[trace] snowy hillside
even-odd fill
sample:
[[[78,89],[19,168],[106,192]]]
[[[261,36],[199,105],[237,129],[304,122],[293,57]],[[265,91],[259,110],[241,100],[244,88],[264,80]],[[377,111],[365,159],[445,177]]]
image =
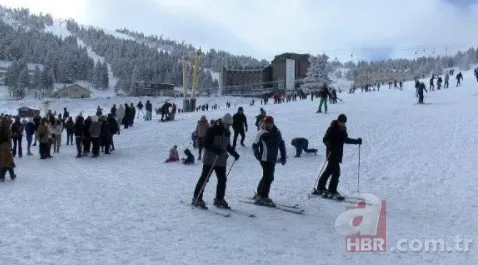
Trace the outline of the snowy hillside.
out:
[[[379,92],[340,94],[343,101],[329,107],[329,114],[316,114],[318,101],[306,100],[277,105],[249,106],[246,99],[237,99],[230,110],[223,109],[226,98],[216,98],[221,104],[221,109],[216,111],[178,114],[176,122],[160,123],[156,115],[151,123],[137,119],[134,126],[115,137],[117,150],[111,155],[102,155],[96,159],[87,157],[76,160],[74,146],[65,146],[50,160],[39,160],[37,147],[33,148],[34,156],[15,159],[18,178],[14,183],[8,179],[0,187],[3,201],[0,216],[3,226],[0,232],[1,264],[17,265],[40,264],[230,264],[325,264],[332,265],[355,264],[359,265],[382,264],[474,264],[478,258],[475,244],[468,252],[461,252],[452,245],[456,236],[476,241],[477,202],[471,198],[477,189],[478,156],[476,152],[478,129],[478,86],[470,72],[465,72],[465,85],[425,94],[426,105],[417,105],[412,84],[406,83],[404,91],[384,89]],[[362,137],[360,183],[360,191],[372,193],[386,201],[387,253],[345,253],[345,237],[334,230],[335,219],[353,204],[307,198],[324,160],[322,137],[329,124],[341,113],[347,114],[349,137]],[[190,201],[195,184],[201,172],[201,162],[191,166],[163,163],[171,146],[177,143],[182,158],[184,148],[190,145],[190,135],[201,115],[216,119],[228,111],[233,114],[239,105],[243,106],[249,123],[245,147],[237,147],[241,158],[235,164],[228,178],[226,199],[233,208],[256,214],[255,219],[233,213],[229,219],[180,204],[179,200]],[[238,202],[241,198],[252,195],[262,174],[260,166],[252,154],[251,146],[256,134],[254,118],[261,106],[274,117],[286,143],[288,158],[286,166],[277,165],[270,197],[278,202],[297,203],[305,210],[304,216]],[[357,188],[358,146],[345,145],[339,189],[344,194],[352,194]],[[74,115],[82,110],[91,115],[98,105],[108,109],[114,103],[132,102],[136,104],[139,99],[127,98],[65,100],[52,102],[53,109],[60,111],[66,105]],[[427,252],[416,247],[397,252],[398,242],[421,242],[432,239],[442,239],[449,244],[446,252]],[[291,138],[300,136],[310,139],[310,147],[319,147],[319,153],[295,158]],[[4,102],[1,111],[12,112],[20,105],[39,107],[42,101]],[[203,197],[211,207],[215,192],[216,179],[213,174]],[[163,101],[153,101],[154,109]]]

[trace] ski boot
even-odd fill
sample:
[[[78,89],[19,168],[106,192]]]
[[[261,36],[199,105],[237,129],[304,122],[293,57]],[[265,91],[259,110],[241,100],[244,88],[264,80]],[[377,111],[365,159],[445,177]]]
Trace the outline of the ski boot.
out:
[[[14,174],[11,176],[10,177],[12,181],[16,179],[17,175],[15,174]]]
[[[340,194],[341,193],[335,192],[328,192],[324,194],[323,197],[324,198],[340,201],[346,200],[345,199],[345,197]]]
[[[255,204],[263,206],[271,207],[275,207],[276,206],[274,202],[268,197],[264,197],[257,195],[253,198],[255,199]]]
[[[213,203],[216,207],[221,208],[230,209],[230,208],[227,202],[223,199],[217,199],[215,198]]]
[[[325,189],[314,189],[314,192],[313,190],[312,195],[321,196],[325,195],[327,192],[327,190]]]
[[[193,198],[191,205],[192,205],[199,208],[208,209],[205,202],[201,199],[197,200],[197,201]]]

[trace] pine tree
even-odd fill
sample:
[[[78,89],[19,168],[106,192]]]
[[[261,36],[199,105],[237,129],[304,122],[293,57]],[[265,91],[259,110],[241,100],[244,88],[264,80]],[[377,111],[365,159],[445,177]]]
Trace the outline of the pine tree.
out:
[[[109,85],[108,67],[106,62],[103,62],[102,66],[101,79],[101,87],[104,89],[108,89]]]
[[[302,90],[306,93],[311,90],[318,89],[321,85],[325,84],[329,84],[332,82],[328,76],[330,70],[327,62],[329,58],[327,55],[323,54],[318,56],[314,56],[310,55],[309,58],[309,64],[308,70],[306,76],[303,80]]]

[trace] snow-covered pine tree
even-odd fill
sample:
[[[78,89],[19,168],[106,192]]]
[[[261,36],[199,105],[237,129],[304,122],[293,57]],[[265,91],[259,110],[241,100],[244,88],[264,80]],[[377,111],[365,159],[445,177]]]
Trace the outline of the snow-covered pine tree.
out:
[[[309,58],[309,65],[308,70],[304,79],[301,88],[303,92],[307,93],[311,90],[317,89],[325,83],[330,85],[331,81],[328,76],[329,72],[328,61],[329,57],[324,54],[316,56],[310,55]]]

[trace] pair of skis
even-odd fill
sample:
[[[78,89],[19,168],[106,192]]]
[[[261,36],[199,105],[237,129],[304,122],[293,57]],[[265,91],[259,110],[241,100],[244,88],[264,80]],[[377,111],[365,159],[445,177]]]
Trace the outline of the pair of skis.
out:
[[[376,205],[371,203],[366,202],[363,198],[356,197],[346,196],[345,195],[343,199],[337,199],[333,198],[325,197],[322,195],[308,194],[308,199],[319,198],[320,198],[333,201],[340,202],[348,203],[353,204],[363,203],[366,205]]]
[[[271,206],[258,204],[253,200],[249,198],[241,200],[238,202],[245,203],[259,206],[266,207],[273,209],[276,209],[295,214],[304,214],[305,212],[305,210],[300,208],[298,204],[293,205],[278,203],[275,204],[275,206]]]
[[[232,213],[245,216],[248,217],[252,217],[250,218],[257,217],[253,214],[240,210],[229,208],[223,208],[217,207],[213,209],[195,206],[191,204],[181,200],[180,203],[187,205],[194,209],[198,209],[206,211],[216,215],[226,217],[230,217]]]

